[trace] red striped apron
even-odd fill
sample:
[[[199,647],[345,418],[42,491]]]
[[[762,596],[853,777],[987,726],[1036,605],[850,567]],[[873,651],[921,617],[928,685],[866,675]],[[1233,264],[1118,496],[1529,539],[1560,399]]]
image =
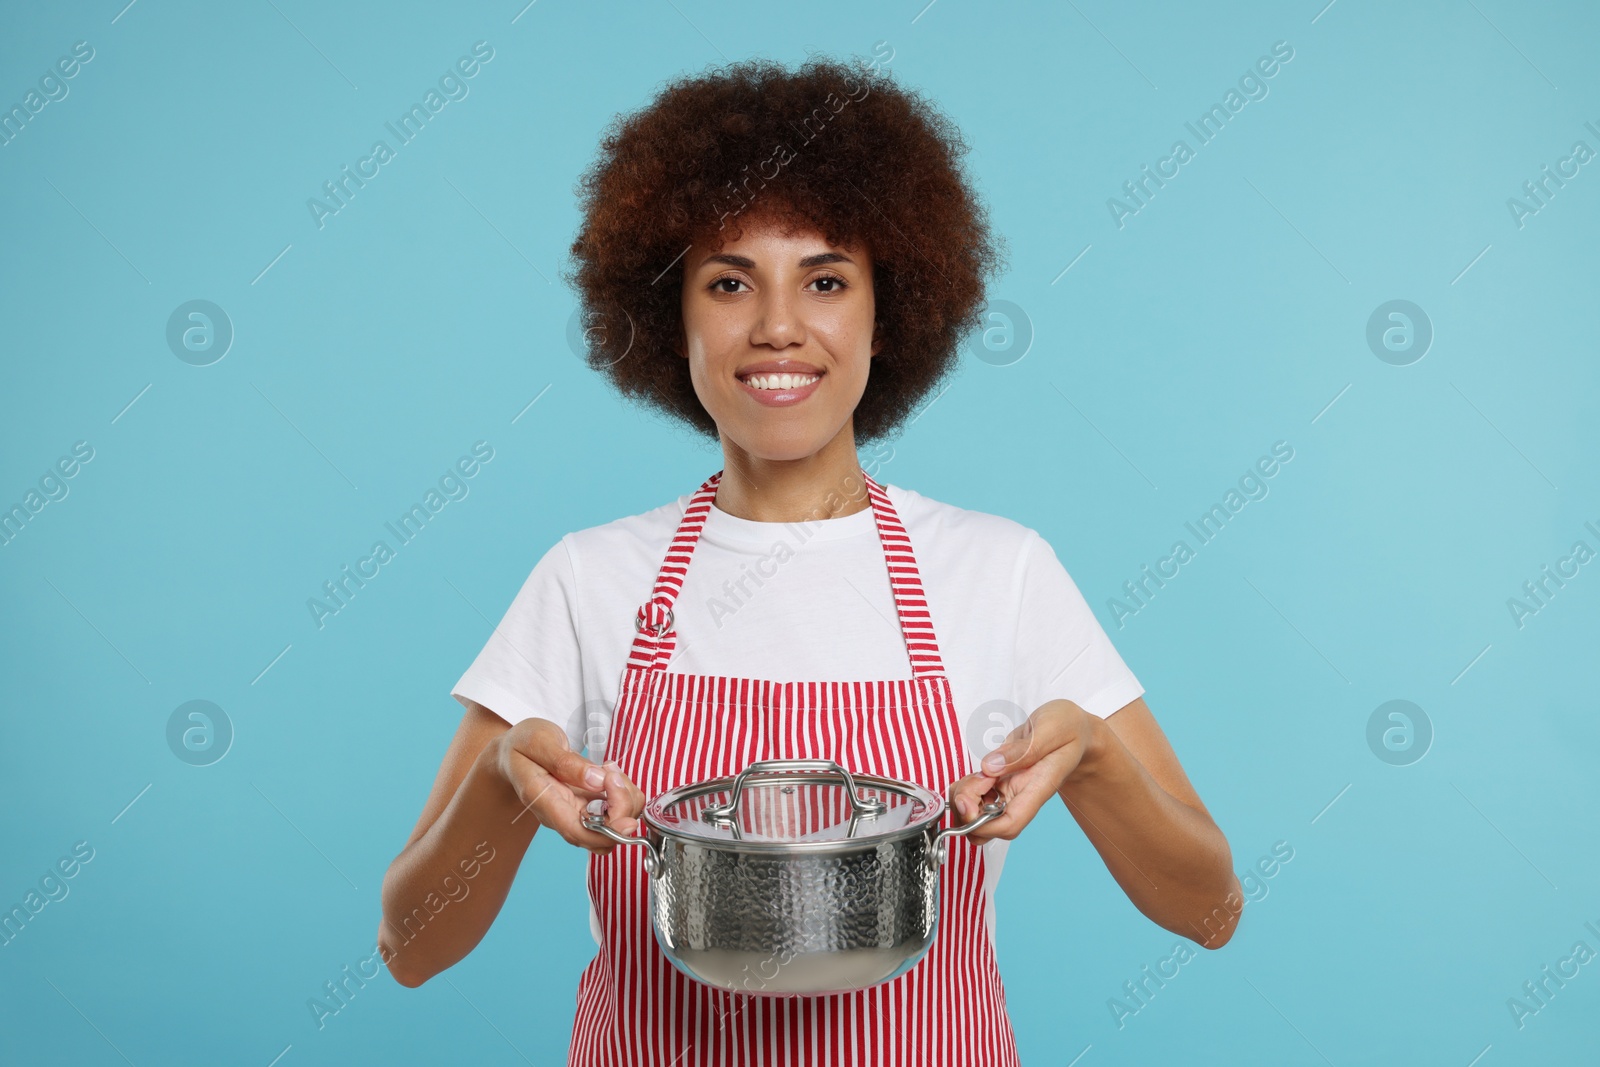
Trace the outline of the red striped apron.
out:
[[[891,1064],[984,1067],[1018,1064],[1002,982],[985,922],[983,852],[973,841],[949,838],[947,860],[939,869],[940,915],[936,938],[923,959],[899,978],[853,993],[811,997],[767,997],[737,993],[690,980],[671,964],[657,945],[648,911],[648,881],[640,848],[622,847],[588,859],[587,882],[602,933],[602,946],[581,975],[569,1064],[573,1067],[815,1065]],[[650,799],[682,784],[735,774],[757,759],[833,758],[852,770],[913,781],[945,797],[950,784],[972,770],[907,533],[880,484],[861,471],[874,512],[913,676],[909,680],[788,682],[667,672],[677,641],[670,614],[723,473],[719,470],[695,492],[662,562],[650,600],[640,608],[607,744],[608,754]]]

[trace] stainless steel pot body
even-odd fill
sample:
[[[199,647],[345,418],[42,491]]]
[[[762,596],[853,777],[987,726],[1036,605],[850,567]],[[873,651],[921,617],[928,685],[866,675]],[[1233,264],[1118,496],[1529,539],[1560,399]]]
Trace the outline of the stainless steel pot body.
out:
[[[651,803],[644,814],[645,837],[617,835],[595,814],[584,822],[619,842],[647,848],[643,863],[649,875],[649,908],[657,943],[676,968],[697,981],[743,993],[770,996],[821,995],[859,990],[898,977],[922,959],[936,936],[939,916],[938,872],[948,837],[968,832],[1004,811],[1004,800],[985,806],[984,814],[972,823],[940,832],[932,825],[945,810],[943,799],[912,783],[851,773],[830,761],[795,760],[758,762],[738,776],[676,790]],[[742,787],[759,780],[778,785],[796,771],[813,772],[808,781],[845,786],[853,810],[845,836],[809,840],[744,839],[730,817],[737,814]],[[717,839],[686,832],[684,814],[732,829],[734,834]],[[880,831],[883,823],[895,824],[895,800],[916,806],[914,824]],[[728,803],[710,803],[732,793]]]

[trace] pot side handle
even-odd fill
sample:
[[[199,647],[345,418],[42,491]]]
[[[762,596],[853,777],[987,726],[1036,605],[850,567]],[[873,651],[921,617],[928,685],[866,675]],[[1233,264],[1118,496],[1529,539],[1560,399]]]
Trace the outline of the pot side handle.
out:
[[[661,872],[661,861],[656,849],[646,837],[624,835],[611,828],[605,821],[604,815],[594,812],[586,812],[582,821],[585,828],[603,835],[620,844],[643,846],[646,850],[643,862],[645,869],[653,878]]]
[[[948,828],[937,834],[925,855],[925,861],[930,868],[936,870],[945,861],[947,854],[946,838],[965,835],[1003,814],[1007,802],[1003,797],[982,806],[980,816],[971,822],[960,826]]]

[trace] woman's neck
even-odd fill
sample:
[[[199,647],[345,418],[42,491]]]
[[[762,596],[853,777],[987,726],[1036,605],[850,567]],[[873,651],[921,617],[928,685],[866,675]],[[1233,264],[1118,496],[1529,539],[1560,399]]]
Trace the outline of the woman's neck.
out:
[[[854,442],[853,427],[848,423],[834,439],[813,455],[793,460],[773,460],[755,456],[723,436],[724,472],[713,503],[719,510],[743,519],[762,522],[801,522],[843,517],[858,512],[870,506]]]

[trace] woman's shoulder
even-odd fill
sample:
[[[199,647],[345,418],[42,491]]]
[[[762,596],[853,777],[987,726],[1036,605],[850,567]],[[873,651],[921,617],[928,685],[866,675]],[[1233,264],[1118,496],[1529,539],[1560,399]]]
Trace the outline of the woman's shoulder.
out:
[[[920,542],[927,542],[930,549],[936,542],[956,551],[978,550],[1005,554],[1014,559],[1013,553],[1022,551],[1038,533],[1034,529],[1006,516],[965,507],[927,496],[913,489],[889,483],[881,483],[912,538],[914,547]]]
[[[589,555],[646,548],[660,549],[674,533],[686,510],[693,494],[684,494],[668,502],[647,510],[569,532],[561,538],[571,551]]]
[[[964,590],[990,597],[1020,597],[1035,575],[1053,565],[1053,549],[1036,530],[1012,518],[943,501],[903,487],[884,486],[906,527],[920,571],[936,593]]]

